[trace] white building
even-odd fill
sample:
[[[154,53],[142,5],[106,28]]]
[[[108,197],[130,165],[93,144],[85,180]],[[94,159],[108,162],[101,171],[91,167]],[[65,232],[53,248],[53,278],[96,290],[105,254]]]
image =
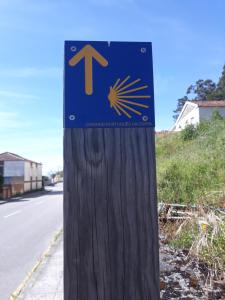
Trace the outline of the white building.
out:
[[[3,178],[3,183],[2,198],[8,198],[14,195],[21,194],[25,192],[31,191],[38,190],[42,188],[42,164],[24,158],[18,155],[8,152],[0,154],[0,174]]]
[[[212,116],[213,111],[218,111],[221,116],[225,118],[225,101],[186,101],[174,125],[171,130],[174,131],[179,131],[183,129],[188,125],[191,124],[196,125],[203,120],[210,120]]]

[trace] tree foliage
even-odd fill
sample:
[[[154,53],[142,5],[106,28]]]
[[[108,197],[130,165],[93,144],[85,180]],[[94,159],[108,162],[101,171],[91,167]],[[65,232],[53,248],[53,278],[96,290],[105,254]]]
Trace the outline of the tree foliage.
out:
[[[200,100],[204,101],[205,100],[209,100],[208,98],[210,94],[214,92],[216,88],[216,84],[210,79],[205,80],[199,79],[196,83],[189,86],[187,90],[187,94],[193,94],[195,95],[194,100]]]
[[[174,113],[173,117],[175,121],[178,117],[179,115],[179,114],[183,107],[185,103],[185,102],[189,100],[187,96],[185,96],[177,100],[178,102],[177,101],[177,106],[176,110],[173,111]]]
[[[225,66],[224,64],[222,74],[217,85],[217,87],[213,94],[212,93],[212,98],[213,96],[215,100],[225,100]]]
[[[222,73],[217,84],[215,83],[210,79],[205,79],[207,80],[200,79],[195,82],[196,83],[191,85],[187,88],[186,95],[183,97],[178,99],[177,102],[177,108],[172,112],[176,113],[173,116],[174,120],[176,120],[183,107],[185,102],[188,101],[200,101],[198,100],[204,101],[225,100],[225,66],[224,64]]]

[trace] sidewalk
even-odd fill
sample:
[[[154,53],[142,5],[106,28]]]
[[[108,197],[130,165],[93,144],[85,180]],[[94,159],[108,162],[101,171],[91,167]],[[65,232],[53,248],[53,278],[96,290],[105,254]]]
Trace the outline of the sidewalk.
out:
[[[161,299],[225,299],[225,293],[224,282],[216,280],[211,286],[211,282],[207,284],[207,271],[199,261],[197,258],[187,256],[184,251],[171,248],[167,245],[166,245],[161,235],[160,254],[160,277]],[[10,298],[10,299],[15,300],[63,300],[63,235],[61,234],[50,249],[50,250],[36,270],[34,270],[27,284],[19,296]]]
[[[12,198],[5,199],[1,199],[0,197],[0,205],[1,205],[14,202],[19,202],[19,201],[24,199],[35,198],[39,197],[43,195],[47,195],[48,193],[52,192],[52,187],[51,187],[48,186],[43,189],[35,191],[30,191],[20,195],[11,197]]]
[[[52,248],[49,255],[46,257],[38,268],[33,274],[28,284],[25,288],[23,292],[16,298],[19,300],[63,300],[63,238],[62,234],[57,242]]]

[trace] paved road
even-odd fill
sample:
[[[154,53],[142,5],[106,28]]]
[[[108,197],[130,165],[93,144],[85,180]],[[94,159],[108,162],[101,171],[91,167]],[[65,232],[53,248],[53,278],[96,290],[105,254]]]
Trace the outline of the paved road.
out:
[[[35,264],[42,254],[48,247],[50,242],[57,231],[62,228],[63,218],[62,208],[63,202],[62,184],[59,184],[52,188],[50,192],[46,193],[36,193],[21,199],[16,199],[10,202],[6,202],[0,201],[0,300],[7,300],[12,292],[15,290]]]

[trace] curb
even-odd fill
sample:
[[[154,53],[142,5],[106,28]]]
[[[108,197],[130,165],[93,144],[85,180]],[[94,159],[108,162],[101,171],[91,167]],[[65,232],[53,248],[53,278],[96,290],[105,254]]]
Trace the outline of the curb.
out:
[[[36,191],[31,192],[27,192],[19,196],[14,196],[5,200],[4,199],[0,199],[0,204],[6,204],[11,202],[12,201],[18,201],[24,199],[29,198],[31,197],[32,199],[32,195],[39,196],[45,195],[51,192],[51,190],[38,190],[35,192]]]
[[[36,263],[32,269],[24,279],[21,284],[17,287],[15,291],[10,294],[9,300],[16,300],[21,293],[26,287],[32,276],[38,269],[41,264],[44,260],[46,258],[49,256],[52,249],[57,243],[63,232],[63,231],[62,227],[59,231],[57,231],[50,243],[50,244],[46,251],[42,254],[40,258]]]

